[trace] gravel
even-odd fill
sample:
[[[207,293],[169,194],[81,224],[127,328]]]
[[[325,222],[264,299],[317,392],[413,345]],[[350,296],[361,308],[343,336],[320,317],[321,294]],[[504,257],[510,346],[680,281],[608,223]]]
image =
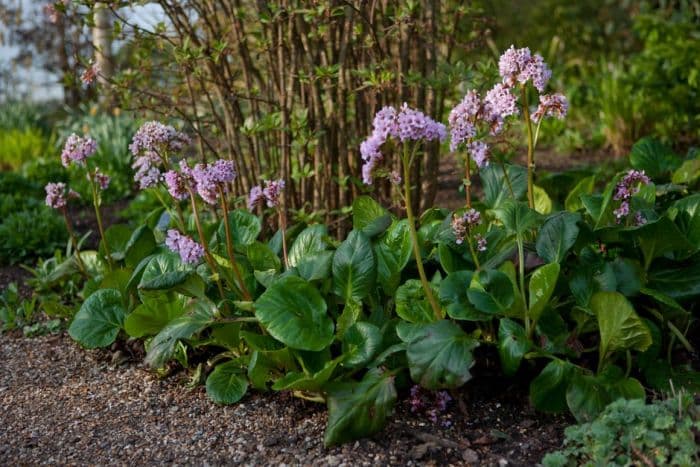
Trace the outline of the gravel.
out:
[[[537,415],[517,397],[503,403],[465,395],[459,407],[454,403],[446,417],[453,423],[447,427],[418,418],[408,410],[405,401],[398,404],[397,413],[384,431],[375,437],[328,449],[323,447],[323,433],[326,421],[325,407],[283,394],[251,394],[235,406],[219,406],[209,401],[201,385],[188,390],[184,375],[160,379],[137,361],[115,365],[112,353],[104,351],[84,351],[64,334],[30,339],[0,336],[0,465],[54,464],[86,465],[104,464],[137,465],[167,464],[206,465],[234,464],[257,465],[534,465],[543,453],[560,445],[566,419]],[[493,388],[474,392],[493,393]]]

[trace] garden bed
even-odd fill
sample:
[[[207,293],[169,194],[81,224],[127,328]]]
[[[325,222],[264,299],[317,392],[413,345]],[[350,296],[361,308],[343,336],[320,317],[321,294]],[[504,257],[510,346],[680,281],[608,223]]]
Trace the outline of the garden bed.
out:
[[[559,447],[564,429],[572,420],[537,413],[528,404],[526,386],[513,381],[480,375],[455,394],[463,403],[452,402],[436,424],[411,412],[404,394],[386,429],[374,437],[327,449],[322,446],[327,413],[324,406],[294,398],[287,393],[269,394],[252,393],[236,406],[218,406],[208,399],[202,386],[186,391],[183,372],[161,381],[138,360],[115,364],[123,354],[109,351],[84,351],[65,334],[31,339],[0,336],[0,403],[4,408],[0,430],[0,464],[95,464],[176,462],[186,464],[221,463],[332,465],[507,465],[535,465],[544,453]]]

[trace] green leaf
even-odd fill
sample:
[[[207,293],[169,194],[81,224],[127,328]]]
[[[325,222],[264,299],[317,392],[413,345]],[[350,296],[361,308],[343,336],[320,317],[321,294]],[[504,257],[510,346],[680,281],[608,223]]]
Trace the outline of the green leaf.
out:
[[[199,298],[189,302],[183,315],[173,320],[160,331],[151,341],[147,349],[147,354],[145,360],[146,364],[154,368],[161,368],[173,355],[180,340],[191,338],[194,334],[199,332],[212,323],[217,312],[216,304],[205,298]]]
[[[236,209],[228,213],[229,224],[233,245],[236,250],[245,251],[245,247],[254,243],[261,231],[261,222],[259,218],[246,210]],[[224,221],[222,219],[217,231],[217,237],[223,245],[226,241],[226,234]]]
[[[159,293],[146,295],[144,302],[135,308],[126,318],[124,322],[124,328],[129,336],[139,338],[149,335],[153,335],[157,334],[170,322],[184,313],[187,300],[184,296],[177,294],[173,294]]]
[[[469,301],[480,311],[490,314],[503,314],[507,312],[514,303],[515,297],[511,281],[505,273],[497,270],[482,270],[473,276],[469,289],[467,293]]]
[[[588,195],[592,193],[595,185],[595,174],[581,179],[569,193],[566,198],[565,203],[565,209],[570,212],[574,212],[584,208],[584,206],[581,200],[581,195]]]
[[[337,318],[336,333],[339,339],[342,339],[346,331],[359,320],[362,314],[362,304],[351,300],[345,303],[341,315]]]
[[[336,252],[330,251],[323,251],[304,258],[299,261],[297,268],[299,275],[307,281],[322,280],[330,277],[334,254]]]
[[[663,292],[677,301],[694,300],[700,297],[700,261],[696,260],[689,264],[683,264],[664,267],[655,267],[649,273],[649,280],[648,287]]]
[[[629,301],[621,294],[617,292],[598,292],[590,299],[590,308],[597,317],[600,334],[600,350],[601,360],[607,357],[615,351],[631,349],[642,351],[646,350],[652,343],[652,337],[648,328],[636,313]]]
[[[375,244],[374,249],[377,260],[377,279],[387,295],[392,295],[396,290],[400,283],[401,273],[410,260],[412,254],[408,221],[405,219],[396,222],[390,227],[380,241]]]
[[[235,361],[230,361],[225,363],[217,365],[208,377],[206,381],[206,392],[210,399],[219,404],[233,404],[239,401],[246,393],[248,386],[248,380],[242,375],[243,371],[240,367],[240,363]]]
[[[507,201],[500,207],[494,210],[495,217],[505,226],[507,232],[519,236],[521,236],[534,227],[539,223],[540,215],[534,210],[529,208],[526,203],[521,202]]]
[[[502,369],[507,376],[511,376],[517,372],[521,361],[526,352],[530,349],[531,345],[528,339],[524,328],[519,324],[507,318],[502,318],[500,322],[498,334],[499,341],[498,346]]]
[[[691,184],[700,178],[700,158],[693,159],[684,161],[680,167],[674,171],[671,180],[673,184]]]
[[[357,322],[346,331],[343,337],[343,354],[347,356],[344,361],[344,365],[350,368],[359,368],[371,361],[381,348],[382,340],[382,333],[378,327],[367,322]]]
[[[657,139],[650,137],[645,137],[636,142],[631,149],[630,158],[630,162],[633,168],[640,170],[644,170],[647,175],[654,179],[661,178],[665,178],[681,164],[681,159],[674,153],[672,149],[666,146]]]
[[[370,238],[375,236],[383,232],[390,225],[392,221],[390,213],[372,198],[368,196],[358,196],[354,201],[352,205],[353,221],[353,229],[361,231]]]
[[[138,287],[142,290],[147,291],[164,291],[171,290],[179,292],[189,296],[198,297],[203,296],[204,288],[204,282],[197,274],[181,261],[178,255],[171,252],[157,254],[150,260],[143,273]]]
[[[516,200],[522,198],[526,191],[527,187],[527,171],[525,167],[510,165],[506,165],[506,168],[510,185],[505,181],[503,169],[499,164],[491,164],[480,171],[480,176],[484,192],[484,203],[487,208],[493,209],[499,207],[507,200],[512,200],[510,188],[512,188]]]
[[[459,387],[471,379],[470,369],[474,364],[472,350],[479,345],[477,340],[469,336],[455,323],[447,320],[441,320],[436,322],[422,325],[411,334],[411,339],[408,343],[406,352],[409,364],[410,373],[413,380],[428,389],[453,388]]]
[[[416,279],[409,279],[397,289],[395,300],[396,300],[396,314],[403,319],[412,323],[429,323],[435,321],[435,315],[422,287],[421,281]]]
[[[276,339],[294,349],[317,351],[324,349],[333,341],[334,333],[333,322],[326,313],[327,306],[324,300],[316,288],[302,278],[295,276],[286,276],[274,282],[255,302],[255,316],[270,334]]]
[[[560,267],[558,263],[550,263],[540,267],[531,275],[529,286],[529,309],[528,314],[535,324],[539,319],[554,291],[560,272]]]
[[[268,245],[257,241],[255,241],[246,247],[246,255],[253,269],[257,271],[265,271],[270,270],[279,271],[281,264],[280,259]]]
[[[577,224],[582,218],[578,213],[560,212],[548,218],[542,226],[537,237],[536,246],[537,254],[548,263],[558,263],[563,261],[567,253],[577,240],[579,233],[579,228]]]
[[[270,336],[259,334],[248,331],[240,331],[240,337],[244,339],[251,348],[257,351],[264,351],[264,352],[280,350],[284,348],[284,345]]]
[[[472,321],[482,321],[491,319],[490,315],[478,311],[469,301],[467,293],[468,289],[473,277],[473,271],[457,271],[449,274],[446,278],[441,281],[439,291],[439,300],[449,316],[454,319]]]
[[[288,255],[289,266],[294,267],[298,265],[301,260],[305,258],[320,252],[326,250],[327,246],[324,237],[327,236],[327,230],[324,224],[316,224],[306,228],[297,236],[290,249]]]
[[[538,213],[544,215],[549,214],[552,210],[552,200],[544,189],[540,187],[535,185],[534,187],[533,185],[534,203],[535,204],[534,208]]]
[[[109,248],[111,256],[114,260],[120,261],[125,258],[127,244],[132,236],[132,229],[123,224],[117,224],[109,227],[105,232],[105,238],[104,240],[100,242],[100,252],[104,252],[104,246],[105,240]]]
[[[693,246],[695,250],[700,249],[700,193],[697,193],[681,199],[673,203],[669,212],[674,211],[672,219],[681,232]]]
[[[369,238],[359,230],[353,230],[341,244],[335,253],[332,266],[333,275],[334,291],[346,301],[353,300],[358,302],[364,299],[374,287],[376,278],[376,261]]]
[[[100,289],[87,298],[74,318],[68,330],[69,335],[83,346],[89,348],[107,347],[113,343],[122,327],[126,313],[123,306],[121,294],[115,289]]]
[[[305,373],[293,372],[289,372],[283,377],[279,379],[273,384],[272,389],[276,391],[291,390],[295,390],[315,392],[321,391],[322,387],[329,381],[338,365],[342,362],[345,357],[341,356],[331,361],[325,363],[322,369],[310,375]]]
[[[575,373],[567,389],[566,394],[567,404],[571,412],[579,423],[582,423],[593,420],[612,400],[610,393],[602,382],[594,376]]]
[[[669,252],[676,251],[690,251],[694,249],[693,245],[689,242],[674,223],[667,216],[662,216],[657,220],[649,222],[641,226],[627,230],[628,235],[638,240],[644,259],[645,270],[648,270],[652,260]]]
[[[565,411],[567,408],[566,391],[575,368],[569,363],[561,360],[552,360],[530,384],[530,398],[534,407],[539,410],[546,412],[552,412],[556,413]]]
[[[152,231],[149,227],[142,225],[133,232],[125,247],[125,262],[126,266],[132,268],[137,266],[141,261],[144,258],[151,254],[156,249],[156,243],[154,235]]]
[[[360,382],[347,382],[330,384],[327,389],[328,423],[324,439],[324,443],[327,447],[363,437],[369,436],[382,430],[386,422],[387,417],[391,414],[397,396],[395,387],[393,374],[385,373],[378,369],[374,369],[367,372]]]

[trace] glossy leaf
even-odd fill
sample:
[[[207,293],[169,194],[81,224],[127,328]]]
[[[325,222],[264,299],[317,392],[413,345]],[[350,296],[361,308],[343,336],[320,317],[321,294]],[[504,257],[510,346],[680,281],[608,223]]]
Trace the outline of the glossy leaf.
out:
[[[478,321],[489,320],[491,316],[476,309],[469,300],[467,293],[474,274],[472,271],[457,271],[449,274],[446,278],[441,281],[439,291],[439,300],[449,316],[454,319],[472,321]]]
[[[425,295],[421,282],[416,279],[409,279],[397,289],[396,296],[396,312],[398,316],[407,321],[413,323],[428,323],[433,322],[436,318],[429,302]],[[435,290],[433,293],[437,295]]]
[[[229,227],[232,239],[233,245],[236,250],[245,251],[245,247],[254,243],[261,231],[262,227],[260,219],[248,211],[240,209],[236,209],[228,212]],[[217,231],[217,237],[222,245],[226,243],[226,235],[224,222],[222,219]]]
[[[186,265],[181,262],[179,256],[171,252],[166,253],[161,253],[153,257],[143,271],[139,285],[139,289],[147,291],[164,291],[171,290],[179,292],[189,296],[202,296],[204,289],[204,282],[197,274]]]
[[[206,381],[206,392],[210,399],[219,404],[233,404],[239,401],[246,393],[248,386],[248,382],[238,362],[234,361],[230,361],[225,363],[217,365],[208,377]]]
[[[343,363],[346,367],[353,368],[360,367],[371,361],[381,348],[382,340],[382,333],[378,327],[367,322],[357,322],[346,331],[343,337],[343,353],[346,357]]]
[[[170,294],[162,293],[149,295],[145,298],[144,302],[135,308],[126,318],[124,324],[125,331],[132,337],[140,338],[145,336],[158,334],[167,324],[184,313],[186,305],[186,298],[179,294]]]
[[[534,210],[529,208],[526,203],[520,202],[507,201],[500,207],[494,210],[495,217],[501,221],[503,225],[509,233],[520,236],[524,235],[527,231],[533,228],[539,223],[540,215]]]
[[[601,358],[605,358],[615,351],[631,349],[642,351],[646,350],[652,343],[652,337],[648,328],[637,314],[632,306],[624,296],[617,292],[597,292],[590,300],[590,308],[597,317],[600,334],[600,352]]]
[[[300,277],[294,276],[286,276],[274,282],[255,302],[255,316],[270,334],[276,339],[294,349],[317,351],[326,347],[333,341],[333,322],[326,313],[327,306],[317,289]]]
[[[354,199],[352,206],[353,220],[353,229],[361,231],[369,237],[373,237],[381,233],[390,225],[392,220],[389,212],[372,198],[368,196],[360,196]]]
[[[490,314],[503,314],[507,312],[514,303],[515,297],[511,281],[505,273],[495,270],[482,270],[473,276],[469,289],[467,293],[469,301],[480,311]]]
[[[374,287],[376,278],[376,261],[369,238],[360,231],[353,230],[337,249],[333,258],[332,266],[334,291],[346,301],[353,300],[358,302],[364,299]]]
[[[105,347],[111,345],[115,340],[123,325],[126,313],[123,306],[121,294],[116,289],[100,289],[87,298],[74,318],[68,330],[69,335],[83,346],[89,348]]]
[[[458,388],[471,378],[470,368],[475,364],[472,350],[479,345],[477,340],[469,336],[455,323],[447,320],[441,320],[433,323],[421,325],[412,334],[406,350],[411,378],[423,387],[430,389],[449,388]]]
[[[653,179],[665,177],[680,166],[681,160],[673,151],[673,150],[656,139],[651,137],[645,137],[636,142],[631,149],[630,158],[630,162],[633,168],[646,171],[644,172]]]
[[[507,376],[511,376],[516,373],[520,365],[522,359],[526,352],[530,349],[531,345],[528,339],[524,328],[516,322],[507,318],[501,318],[498,333],[498,348],[502,369]]]
[[[537,212],[544,215],[549,214],[552,210],[552,200],[544,189],[540,187],[535,185],[533,188],[534,200],[535,205],[534,208]]]
[[[289,265],[293,267],[297,266],[302,259],[323,251],[327,249],[326,243],[323,237],[327,236],[327,228],[321,224],[317,224],[309,226],[305,229],[297,236],[289,250],[288,257]]]
[[[375,244],[374,249],[377,260],[377,280],[387,294],[393,294],[396,290],[400,283],[401,273],[410,260],[412,254],[408,222],[404,219],[393,224],[387,231],[380,241]]]
[[[593,175],[581,179],[568,194],[565,201],[565,209],[570,212],[574,212],[584,208],[584,206],[581,200],[581,195],[588,195],[592,193],[595,185],[595,176]]]
[[[532,274],[529,284],[529,309],[528,313],[533,322],[537,322],[549,301],[555,288],[559,276],[560,268],[559,263],[551,263],[540,267]]]
[[[374,369],[367,372],[360,382],[346,382],[330,384],[327,389],[328,423],[324,439],[324,445],[329,446],[368,436],[381,431],[385,425],[387,417],[391,414],[397,396],[394,384],[394,375]]]
[[[581,218],[578,213],[560,212],[546,219],[538,234],[536,244],[537,254],[548,263],[558,263],[563,261],[567,253],[575,243],[579,234],[579,228],[577,224]]]
[[[148,365],[154,368],[161,368],[168,360],[172,358],[179,341],[184,339],[188,339],[212,323],[217,312],[216,305],[208,299],[200,298],[191,301],[187,306],[184,314],[173,320],[158,333],[150,342],[147,348],[147,353],[145,361]]]
[[[535,408],[545,412],[564,412],[567,408],[566,393],[570,380],[574,373],[573,367],[570,363],[559,360],[552,360],[530,384],[530,398]]]
[[[499,207],[507,200],[513,199],[509,186],[505,181],[503,169],[499,164],[491,164],[480,171],[480,176],[484,192],[484,203],[488,208],[493,209]],[[509,180],[516,200],[522,198],[526,191],[527,187],[527,171],[525,167],[513,165],[506,165]]]

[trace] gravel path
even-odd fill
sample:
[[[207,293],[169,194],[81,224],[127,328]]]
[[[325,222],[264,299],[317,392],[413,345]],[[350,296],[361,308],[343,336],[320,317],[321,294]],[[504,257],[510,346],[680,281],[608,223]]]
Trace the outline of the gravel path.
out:
[[[280,394],[252,394],[236,406],[221,407],[209,401],[201,386],[190,391],[174,380],[160,380],[137,362],[114,367],[106,352],[81,350],[65,335],[27,339],[0,335],[0,465],[71,464],[111,464],[146,465],[170,463],[204,465],[236,464],[271,465],[532,465],[540,459],[543,452],[557,446],[561,440],[563,418],[542,418],[529,409],[493,401],[489,405],[478,399],[468,398],[461,412],[453,406],[448,417],[455,421],[450,428],[434,426],[429,421],[418,419],[406,409],[406,403],[399,404],[396,415],[385,431],[376,437],[329,449],[324,448],[322,442],[326,416],[324,407]],[[465,411],[472,416],[464,420]]]

